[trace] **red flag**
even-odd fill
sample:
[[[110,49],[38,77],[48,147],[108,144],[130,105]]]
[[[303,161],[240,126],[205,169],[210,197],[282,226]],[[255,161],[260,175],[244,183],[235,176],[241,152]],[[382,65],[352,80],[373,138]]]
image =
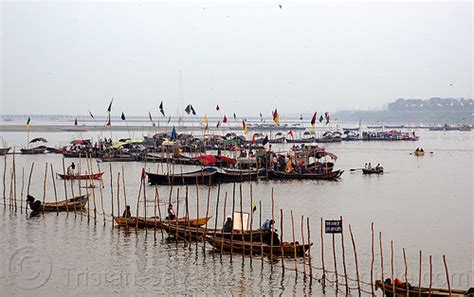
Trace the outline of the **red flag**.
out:
[[[317,113],[316,111],[313,115],[312,119],[311,120],[311,124],[314,129],[314,126],[316,122],[317,117]]]
[[[251,139],[251,143],[254,144],[255,142],[255,134],[253,134]]]
[[[224,114],[223,123],[227,123],[227,121],[228,121],[226,116]]]
[[[218,104],[216,107],[216,111],[219,111],[220,109]]]
[[[289,134],[292,138],[293,140],[294,138],[293,132],[291,129],[288,133],[288,136]]]
[[[108,120],[106,124],[107,126],[111,126],[111,119],[110,114],[109,112],[108,119]]]

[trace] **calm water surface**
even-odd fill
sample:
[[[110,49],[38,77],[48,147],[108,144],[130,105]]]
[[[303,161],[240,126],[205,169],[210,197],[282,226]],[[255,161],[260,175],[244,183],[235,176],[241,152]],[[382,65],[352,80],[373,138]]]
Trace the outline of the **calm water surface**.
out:
[[[473,156],[473,132],[438,132],[420,131],[421,140],[417,142],[346,142],[326,145],[327,150],[337,154],[336,167],[346,170],[340,181],[294,181],[290,182],[264,181],[252,183],[254,201],[261,201],[263,218],[271,217],[271,194],[274,189],[275,214],[280,232],[280,209],[283,209],[283,236],[285,241],[292,241],[290,209],[295,214],[295,239],[301,242],[301,216],[310,218],[313,266],[321,267],[320,219],[336,219],[343,215],[346,224],[344,236],[347,267],[350,278],[355,278],[354,258],[347,224],[351,224],[356,242],[362,280],[370,282],[371,242],[370,224],[374,221],[376,237],[375,277],[380,278],[380,254],[378,244],[378,233],[382,232],[384,260],[384,277],[390,276],[390,240],[394,245],[395,274],[404,278],[404,264],[402,248],[406,250],[409,277],[415,285],[418,279],[419,251],[423,252],[423,268],[424,285],[428,285],[428,256],[433,255],[434,285],[447,286],[441,257],[446,254],[452,286],[458,288],[473,286]],[[269,259],[261,260],[247,257],[213,254],[208,246],[172,242],[159,232],[113,228],[110,220],[111,204],[109,164],[102,163],[99,168],[105,172],[103,194],[104,211],[107,215],[104,227],[99,189],[95,189],[98,222],[94,223],[93,200],[88,220],[87,213],[80,215],[51,213],[34,217],[0,207],[0,222],[2,233],[0,240],[0,283],[1,295],[70,295],[198,294],[323,295],[322,286],[316,281],[304,280],[301,273],[303,266],[298,262],[298,275],[293,270],[296,262],[289,260],[285,262],[286,271],[283,275],[280,261],[271,266]],[[26,181],[31,163],[35,161],[30,193],[42,200],[45,163],[52,164],[55,171],[62,172],[62,158],[58,155],[18,156],[16,157],[17,179],[17,196],[20,200],[23,169]],[[112,167],[115,193],[117,174],[123,165],[126,180],[127,202],[135,213],[142,163],[113,163]],[[205,216],[208,187],[189,187],[189,207],[192,218],[197,215],[197,191],[199,195],[199,215]],[[350,168],[358,168],[369,161],[373,164],[382,163],[387,172],[382,176],[364,176],[360,171],[350,172]],[[232,184],[222,185],[218,213],[218,225],[222,224],[224,208],[223,202],[226,191],[228,196],[226,213],[231,213]],[[74,133],[42,133],[54,146],[76,137]],[[333,271],[331,236],[324,235],[325,266]],[[210,204],[211,228],[216,215],[217,187],[211,187]],[[17,133],[3,133],[3,137],[12,145],[22,145],[25,136]],[[242,184],[243,211],[250,211],[250,184]],[[147,186],[147,216],[154,213],[154,187]],[[160,210],[164,212],[170,191],[169,187],[159,186],[158,191],[161,202]],[[176,203],[176,189],[179,188],[180,214],[184,211],[185,187],[174,187],[171,199]],[[49,166],[45,200],[54,201],[54,190]],[[340,238],[336,236],[337,270],[343,272]],[[418,145],[431,153],[423,157],[409,155]],[[64,187],[62,181],[55,179],[59,200],[64,198]],[[164,170],[160,164],[147,164],[147,171]],[[240,209],[239,185],[237,185],[236,210]],[[334,286],[329,286],[325,294],[335,295]],[[7,176],[13,159],[9,154],[7,161]],[[259,208],[255,213],[254,229],[258,224]],[[121,212],[124,206],[123,191],[120,195]],[[10,192],[10,178],[7,179],[7,200]],[[72,188],[77,195],[80,186],[76,183]],[[67,184],[67,192],[71,194],[71,185]],[[315,270],[315,277],[321,276],[319,270]],[[3,174],[4,165],[1,161],[0,169]],[[143,215],[143,201],[139,211]],[[304,232],[307,241],[306,220]],[[114,200],[115,214],[118,205]],[[92,164],[97,171],[98,163]],[[282,145],[278,150],[287,149]]]

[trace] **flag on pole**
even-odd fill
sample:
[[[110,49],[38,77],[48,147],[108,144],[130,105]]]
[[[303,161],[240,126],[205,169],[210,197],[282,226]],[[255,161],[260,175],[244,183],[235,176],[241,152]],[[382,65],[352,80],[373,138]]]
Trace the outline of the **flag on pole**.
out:
[[[226,115],[224,115],[223,122],[223,123],[227,123],[228,121]]]
[[[74,124],[76,127],[78,125],[78,121],[76,117]]]
[[[247,125],[245,120],[242,120],[242,122],[244,133],[247,133],[248,131]]]
[[[220,109],[218,104],[216,107],[216,111],[219,111]]]
[[[194,115],[196,115],[196,113],[192,105],[190,104],[185,108],[185,112],[189,115],[191,113]]]
[[[236,120],[236,114],[234,112],[233,115],[234,120]]]
[[[108,119],[106,124],[107,126],[111,126],[111,117],[109,112],[108,117]]]
[[[148,113],[150,121],[153,123],[153,121],[152,116],[150,110],[149,113]]]
[[[329,123],[330,119],[329,113],[327,112],[325,112],[326,125]]]
[[[163,105],[163,102],[162,100],[159,106],[160,112],[161,112],[164,117],[165,115],[164,109]]]
[[[110,113],[111,111],[112,105],[114,98],[112,98],[110,103],[109,104],[107,111],[108,112]]]
[[[315,125],[317,117],[317,112],[315,112],[312,117],[311,121],[311,125],[314,130],[315,126]]]
[[[322,114],[319,118],[319,122],[322,122],[324,119]]]
[[[167,124],[168,123],[169,124],[171,120],[171,116],[169,116]]]
[[[205,127],[203,128],[206,130],[208,130],[208,120],[207,115],[205,115],[203,121]]]
[[[279,126],[279,115],[276,107],[275,111],[272,112],[273,120],[277,126],[278,124]]]
[[[291,130],[288,132],[288,136],[289,134],[292,138],[293,139],[294,139],[294,135],[292,130]]]
[[[220,122],[219,120],[216,126],[216,128],[220,128]]]
[[[122,120],[126,120],[126,118],[123,112],[122,111],[121,118]]]
[[[89,113],[92,119],[93,118],[95,120],[94,116],[90,110],[89,109]]]
[[[253,202],[252,207],[252,212],[255,212],[257,210],[257,206],[256,202]]]
[[[29,116],[26,123],[26,128],[30,128],[30,125],[31,119]]]
[[[265,145],[269,142],[268,136],[267,134],[263,140],[262,144]]]
[[[251,143],[254,144],[255,142],[255,138],[256,134],[254,133],[251,138]]]

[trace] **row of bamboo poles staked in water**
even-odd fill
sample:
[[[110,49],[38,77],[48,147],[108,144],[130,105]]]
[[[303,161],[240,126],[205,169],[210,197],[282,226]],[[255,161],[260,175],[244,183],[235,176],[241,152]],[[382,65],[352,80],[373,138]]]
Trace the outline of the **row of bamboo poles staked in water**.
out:
[[[332,271],[326,268],[325,257],[323,219],[321,217],[320,250],[321,267],[312,266],[313,259],[310,248],[307,255],[303,252],[303,264],[294,259],[294,269],[285,265],[285,258],[283,248],[281,254],[281,268],[283,273],[289,269],[298,273],[303,265],[303,275],[305,279],[309,276],[310,280],[317,279],[325,289],[326,282],[335,286],[336,291],[342,291],[348,294],[353,290],[357,291],[359,295],[363,293],[375,294],[375,251],[374,224],[371,222],[371,242],[370,281],[365,281],[360,278],[359,264],[356,245],[351,225],[348,224],[354,258],[355,278],[350,278],[347,269],[345,248],[344,231],[341,235],[341,245],[343,274],[338,273],[335,236],[332,234],[332,247],[334,270]],[[3,206],[13,210],[27,213],[28,208],[23,203],[25,195],[25,168],[21,169],[21,184],[20,199],[17,199],[17,175],[15,153],[12,153],[12,166],[9,172],[10,181],[7,202],[7,155],[4,156],[3,185]],[[112,226],[114,226],[114,200],[116,200],[117,216],[120,216],[120,193],[122,192],[125,207],[127,204],[127,193],[123,166],[117,174],[115,198],[114,197],[114,175],[111,164],[109,164]],[[92,197],[93,209],[89,198],[86,209],[88,222],[91,218],[97,223],[97,209],[95,187],[96,180],[88,179],[84,181],[86,194]],[[58,202],[58,190],[56,185],[53,165],[46,162],[44,173],[42,202],[46,200],[48,168],[51,173],[55,201]],[[140,200],[143,190],[143,211],[146,220],[147,213],[145,180],[141,177],[136,206],[136,218],[139,216]],[[156,223],[162,223],[162,219],[158,187],[154,185],[154,208],[153,213],[156,231]],[[307,237],[305,242],[304,222],[305,218],[301,215],[301,234],[302,244],[311,243],[310,220],[306,218]],[[107,221],[104,207],[104,195],[103,190],[105,186],[104,179],[98,181],[100,201],[103,225]],[[383,233],[379,232],[380,277],[383,282],[385,276],[382,237]],[[80,158],[78,166],[80,173],[83,161],[87,168],[86,174],[93,174],[92,159],[88,156]],[[390,262],[393,291],[395,284],[393,280],[395,276],[394,257],[394,243],[390,240]],[[253,212],[253,186],[250,182],[250,232],[254,221]],[[217,229],[221,188],[218,184],[214,228]],[[422,275],[422,251],[419,251],[418,286],[421,295]],[[451,295],[451,287],[446,259],[443,254],[443,262],[449,294]],[[433,271],[432,256],[429,255],[429,290],[431,291],[433,280]],[[408,285],[408,269],[406,252],[403,247],[404,271],[405,281]],[[26,195],[30,193],[31,181],[35,163],[32,162],[29,172]],[[186,185],[185,202],[185,214],[189,219],[189,189]],[[290,209],[292,238],[295,243],[295,222],[293,212]],[[196,217],[199,218],[199,186],[196,182]],[[191,227],[188,222],[185,226],[185,242],[191,240]],[[235,213],[236,193],[236,186],[234,182],[232,193],[232,213]],[[242,182],[239,184],[241,222],[243,222]],[[275,211],[274,192],[272,187],[271,208],[272,219],[275,223]],[[209,210],[211,194],[211,187],[208,187],[206,209],[206,217],[209,217]],[[225,220],[229,193],[225,192],[224,199],[223,217]],[[69,210],[66,203],[66,217],[71,211],[76,216],[85,214],[74,208]],[[283,210],[279,209],[281,237],[283,240]],[[67,181],[63,179],[64,197],[68,199],[68,186]],[[231,259],[233,254],[234,236],[240,237],[231,230]],[[179,186],[176,190],[177,212],[175,216],[179,216]],[[259,200],[259,225],[262,226],[262,204]],[[260,259],[264,260],[262,237],[260,235]],[[276,265],[273,254],[273,250],[271,247],[269,256],[271,265]],[[73,180],[70,180],[69,189],[73,197],[75,193]],[[78,180],[78,193],[82,196],[83,188],[80,180]],[[250,259],[253,259],[253,241],[251,236]],[[168,203],[171,203],[173,186],[170,186]],[[200,241],[206,247],[206,240],[202,237],[202,241],[195,240],[196,248]],[[320,276],[316,277],[313,270],[320,271]],[[62,164],[64,175],[66,171],[63,157]],[[327,275],[334,275],[335,280],[330,280]],[[350,281],[356,283],[356,287],[350,287]],[[207,221],[204,228],[206,235],[208,228]],[[369,286],[370,290],[363,289],[362,285]],[[294,245],[294,255],[296,260],[296,246]],[[270,243],[273,247],[273,235]],[[246,248],[242,247],[242,256]],[[272,234],[274,231],[274,224],[272,224]],[[385,291],[384,282],[381,289]],[[340,285],[345,290],[339,290]],[[163,230],[159,228],[163,237]],[[214,240],[217,233],[214,231]],[[344,281],[339,281],[340,276]],[[213,248],[214,252],[219,249]],[[98,168],[100,173],[100,164]],[[91,208],[93,212],[91,217]]]

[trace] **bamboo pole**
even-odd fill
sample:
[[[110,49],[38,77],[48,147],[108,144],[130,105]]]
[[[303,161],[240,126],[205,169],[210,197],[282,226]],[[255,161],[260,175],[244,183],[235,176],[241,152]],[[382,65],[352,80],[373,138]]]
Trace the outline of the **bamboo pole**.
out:
[[[127,203],[126,188],[125,177],[124,168],[122,165],[121,169],[122,175],[121,173],[122,178],[122,182],[123,192],[124,200],[125,210],[127,207]],[[126,227],[127,229],[128,227],[128,217],[125,221]],[[101,204],[102,202],[102,196],[101,198]],[[120,211],[119,214],[120,216]],[[103,208],[103,205],[102,206]]]
[[[67,184],[65,179],[63,179],[64,191],[66,203],[66,209],[67,215],[68,217],[69,207],[67,201],[68,200],[67,189]],[[62,160],[63,174],[66,175],[65,160],[63,156]]]
[[[243,216],[243,211],[242,192],[242,181],[239,186],[240,198],[240,212],[241,224],[241,228],[240,232],[241,232],[242,251],[242,259],[244,262],[245,250],[244,235]],[[241,174],[241,180],[242,178],[242,172]]]
[[[232,206],[232,216],[231,214],[232,220],[231,238],[231,246],[230,259],[232,260],[233,249],[234,233],[234,222],[235,204],[235,182],[233,185],[233,189]]]
[[[347,270],[345,258],[345,248],[344,235],[343,218],[344,217],[340,216],[341,225],[342,229],[341,236],[342,258],[343,264],[343,268],[345,283],[346,291],[346,295],[349,295],[349,288]]]
[[[42,200],[43,206],[45,203],[46,192],[47,188],[46,185],[48,169],[48,162],[46,162],[45,165],[44,177],[43,184],[43,195]],[[43,207],[43,211],[44,213],[44,209]]]
[[[176,201],[176,210],[175,227],[175,237],[177,243],[177,241],[179,236],[178,232],[178,228],[179,212],[179,188],[177,188]]]
[[[430,255],[429,258],[429,286],[428,295],[431,296],[432,282],[432,255]]]
[[[14,150],[12,155],[13,155],[12,159],[13,159],[12,163],[13,169],[13,191],[14,205],[15,213],[17,210],[17,192],[16,171],[16,165],[15,150]]]
[[[313,276],[312,269],[312,265],[311,248],[311,243],[310,224],[310,220],[308,216],[307,221],[307,228],[308,244],[310,245],[308,249],[308,260],[309,266],[310,282],[312,282],[312,274]]]
[[[197,182],[196,185],[196,219],[199,219],[199,186]],[[196,237],[196,243],[195,241],[196,248],[197,250],[198,245],[198,241]]]
[[[185,198],[185,215],[187,222],[186,221],[185,232],[185,244],[186,242],[186,236],[187,236],[189,241],[191,241],[191,231],[189,209],[189,192],[188,185],[186,185]],[[191,245],[189,245],[189,249],[191,249]]]
[[[298,273],[297,264],[297,260],[296,262],[297,256],[296,244],[295,237],[295,226],[294,221],[293,210],[290,210],[291,217],[292,231],[292,235],[293,247],[294,255],[293,255],[295,259],[294,264],[295,262],[295,268],[296,274]]]
[[[111,206],[112,224],[112,228],[113,228],[115,224],[114,217],[114,199],[113,182],[113,176],[112,165],[113,164],[109,163],[110,181],[111,202]],[[138,206],[137,208],[137,220],[138,218]],[[140,186],[141,188],[141,183]]]
[[[418,285],[418,296],[421,296],[421,292],[422,276],[422,252],[420,249],[419,254],[419,273],[418,278],[419,276]]]
[[[7,163],[7,154],[5,154],[4,157],[4,163],[3,180],[3,192],[4,208],[6,207],[6,181]],[[33,163],[34,165],[34,162]],[[29,195],[29,192],[28,193]]]
[[[373,297],[375,295],[374,286],[374,268],[375,256],[374,237],[374,224],[375,223],[371,222],[371,257],[370,274],[371,292]],[[384,281],[383,278],[382,281]]]
[[[304,229],[304,217],[302,214],[301,219],[301,231],[302,243],[303,247],[305,246]],[[306,269],[306,258],[304,250],[303,251],[303,271],[304,279],[306,279],[306,274],[307,276]]]
[[[213,241],[216,242],[216,236],[218,220],[218,215],[219,211],[218,211],[220,196],[220,182],[218,185],[216,206],[215,213],[215,221],[213,237]],[[212,251],[214,255],[215,252],[215,248]]]
[[[25,176],[24,167],[22,167],[22,183],[21,187],[20,202],[20,211],[21,215],[23,212],[23,208],[24,194],[24,190],[25,182],[24,178]]]
[[[275,225],[274,212],[274,190],[272,186],[271,199],[272,206],[271,204],[272,223],[273,222],[270,227],[271,227],[271,234],[270,247],[271,245],[270,252],[270,258],[272,269],[273,267],[273,247],[275,230],[274,225]]]
[[[337,259],[335,247],[335,236],[336,235],[332,234],[332,241],[333,259],[334,267],[336,282],[336,293],[338,290],[339,283],[338,278],[337,263]]]
[[[381,263],[381,274],[382,286],[383,294],[385,295],[384,275],[384,269],[383,252],[382,238],[382,234],[383,233],[379,232],[379,247]]]
[[[103,179],[101,179],[100,182],[99,190],[101,206],[103,219],[103,224],[105,227],[106,221],[105,211],[104,209],[103,192],[103,188],[105,187]],[[99,172],[101,172],[99,164],[98,166]],[[113,222],[112,225],[113,227]]]
[[[283,240],[283,211],[284,210],[280,209],[280,244],[281,254],[282,270],[283,276],[285,272],[284,255]]]
[[[205,230],[204,234],[207,235],[208,227],[208,221],[207,219],[209,215],[209,209],[210,199],[211,187],[208,187],[208,192],[206,208],[206,217]],[[203,241],[203,249],[205,249],[206,245],[206,240],[204,235],[202,239]]]
[[[404,273],[405,279],[406,291],[407,297],[409,293],[408,276],[408,268],[406,256],[405,248],[402,248],[404,261]]]
[[[445,255],[443,255],[443,260],[446,276],[449,293],[449,296],[452,296],[450,281],[449,272],[448,273],[448,268]]]
[[[29,195],[30,191],[31,180],[32,174],[34,168],[34,164],[36,163],[32,162],[30,169],[28,181],[27,192],[27,196]],[[27,208],[25,208],[25,214],[27,214]],[[26,206],[26,203],[25,204]]]
[[[93,179],[92,180],[93,169],[92,160],[93,159],[89,158],[90,169],[91,179],[92,195],[93,199],[94,213],[94,224],[96,224],[97,220],[97,208],[95,190],[95,183]],[[89,218],[89,210],[88,212],[88,220]]]
[[[250,263],[252,263],[253,255],[253,211],[254,213],[253,204],[253,196],[252,185],[250,182]]]
[[[159,187],[155,186],[156,198],[157,196],[158,213],[159,218],[160,230],[162,236],[162,240],[164,238],[162,222],[162,217],[160,204],[160,200],[158,188]]]
[[[121,174],[120,170],[117,174],[117,193],[116,197],[117,203],[117,217],[121,217],[120,212],[120,178]]]
[[[359,296],[361,296],[360,276],[359,271],[358,257],[357,254],[356,243],[353,234],[351,225],[349,223],[349,227],[352,244],[353,248],[355,264],[356,272],[356,276],[358,292]]]
[[[226,210],[227,206],[227,191],[225,192],[224,201],[224,220],[228,219],[227,218]],[[224,241],[222,236],[221,241],[221,248],[220,253],[221,251],[221,256],[222,258],[223,246]]]
[[[56,186],[54,173],[53,168],[53,166],[51,162],[50,167],[51,175],[52,179],[54,192],[56,205],[57,205],[58,200],[57,199],[57,190]],[[59,214],[58,206],[56,207],[57,215]]]
[[[263,240],[262,235],[261,233],[260,240],[260,251],[262,263],[262,268],[263,266],[264,255]],[[260,199],[259,202],[259,225],[262,226],[262,204]]]
[[[324,294],[325,286],[325,282],[326,274],[324,258],[324,234],[323,223],[323,219],[321,216],[320,221],[320,230],[321,248],[321,254],[322,272],[322,280],[323,292]]]
[[[141,184],[143,184],[143,196],[144,214],[144,218],[146,222],[147,216],[147,207],[146,188],[145,179],[143,175],[141,177]],[[145,232],[147,232],[147,228],[145,224]],[[138,217],[137,219],[137,227],[138,225]],[[142,172],[145,172],[145,170],[144,168]]]
[[[392,288],[392,292],[395,292],[395,288],[394,275],[395,275],[394,268],[394,244],[392,239],[390,242],[390,249],[391,269]],[[382,280],[383,282],[383,279]]]

